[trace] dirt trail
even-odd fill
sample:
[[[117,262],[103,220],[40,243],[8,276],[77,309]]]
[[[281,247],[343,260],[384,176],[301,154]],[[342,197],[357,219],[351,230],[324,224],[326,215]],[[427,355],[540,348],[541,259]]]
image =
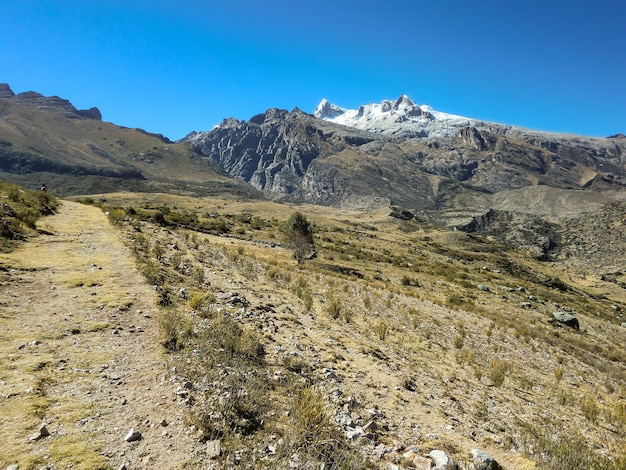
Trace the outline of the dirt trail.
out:
[[[137,270],[131,253],[121,240],[120,235],[99,209],[64,201],[58,214],[43,220],[39,226],[49,232],[30,240],[14,253],[0,255],[0,420],[0,469],[18,463],[20,468],[115,468],[176,468],[194,460],[193,439],[184,432],[183,406],[176,403],[176,384],[168,379],[166,360],[160,354],[154,293]],[[128,443],[124,439],[132,426],[143,434],[141,441]],[[42,423],[47,426],[51,436],[32,440]]]

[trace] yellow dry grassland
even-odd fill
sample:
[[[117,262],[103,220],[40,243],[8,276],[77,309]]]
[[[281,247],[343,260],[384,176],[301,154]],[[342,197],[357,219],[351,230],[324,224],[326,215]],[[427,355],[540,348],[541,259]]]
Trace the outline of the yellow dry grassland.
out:
[[[202,468],[206,441],[221,440],[222,452],[214,464],[219,468],[290,468],[296,457],[303,466],[338,468],[385,468],[386,462],[371,457],[375,446],[385,446],[398,464],[411,466],[397,449],[415,444],[423,455],[434,449],[444,449],[466,469],[470,466],[469,449],[481,447],[507,468],[624,468],[623,442],[626,437],[626,344],[619,318],[624,294],[611,283],[574,270],[556,262],[540,262],[491,240],[415,221],[397,221],[385,210],[359,212],[314,206],[240,200],[123,193],[91,196],[88,201],[102,208],[65,203],[70,210],[48,219],[51,234],[0,260],[9,270],[2,272],[3,333],[1,349],[2,414],[8,416],[10,454],[0,464],[22,463],[27,467],[51,462],[75,468],[117,466],[124,461],[97,432],[121,424],[108,409],[115,395],[95,379],[116,382],[113,366],[143,359],[124,354],[128,340],[161,356],[168,364],[141,366],[161,371],[160,387],[147,386],[138,392],[167,409],[184,410],[184,433],[194,441],[188,454],[166,464]],[[316,255],[298,265],[284,233],[286,220],[296,211],[303,213],[313,228]],[[148,308],[158,323],[142,333],[148,342],[137,343],[138,306]],[[580,321],[580,330],[548,323],[553,311],[572,312]],[[170,448],[131,446],[152,463],[160,462]],[[180,385],[175,400],[184,399],[184,408],[175,408],[159,388],[176,379]],[[370,422],[376,423],[367,438],[347,439],[347,427]],[[43,421],[54,431],[51,439],[27,440]],[[113,225],[103,230],[104,211]],[[155,419],[137,411],[144,423]]]
[[[377,437],[385,444],[411,435],[421,447],[444,447],[466,463],[466,450],[479,445],[496,455],[509,468],[533,468],[533,463],[522,455],[532,446],[544,446],[543,468],[555,468],[566,446],[592,442],[589,455],[621,457],[620,444],[624,436],[625,342],[614,307],[624,305],[624,295],[610,283],[598,281],[592,289],[581,281],[583,273],[572,273],[557,263],[538,262],[497,242],[412,221],[399,221],[389,217],[388,211],[353,212],[315,206],[148,195],[106,195],[106,205],[123,207],[131,245],[166,294],[162,300],[185,311],[177,328],[175,315],[168,319],[169,344],[181,365],[190,360],[185,350],[203,350],[190,333],[206,325],[223,325],[225,314],[262,335],[267,363],[279,375],[335,387],[364,407],[377,407],[393,425]],[[282,223],[297,210],[313,224],[317,257],[297,266],[281,232]],[[272,400],[276,408],[266,418],[267,433],[289,436],[291,422],[270,418],[287,412],[290,393],[275,385]],[[584,325],[579,331],[550,324],[547,320],[555,310],[574,312]],[[208,415],[193,415],[190,421],[210,434],[217,432]],[[224,298],[235,294],[245,296],[250,307],[228,306]],[[191,383],[213,373],[198,367],[186,368]],[[193,293],[188,304],[172,295],[181,286]],[[243,445],[234,426],[230,429],[233,446]],[[564,433],[573,426],[586,432],[569,437]],[[196,223],[179,225],[182,215]],[[253,313],[256,307],[264,312],[261,321]],[[328,373],[340,379],[327,385]],[[201,303],[197,292],[211,294]],[[256,439],[265,439],[264,431],[257,430]],[[568,461],[584,462],[579,454]],[[505,449],[514,447],[519,451],[510,455]]]

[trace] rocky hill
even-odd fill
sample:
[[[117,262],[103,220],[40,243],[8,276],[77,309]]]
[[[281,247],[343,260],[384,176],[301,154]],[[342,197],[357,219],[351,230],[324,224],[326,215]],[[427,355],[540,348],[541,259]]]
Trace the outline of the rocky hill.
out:
[[[37,187],[44,181],[56,195],[87,194],[109,192],[124,189],[136,191],[189,192],[196,194],[208,194],[225,191],[239,192],[254,197],[255,190],[243,182],[228,176],[218,164],[199,155],[187,145],[174,143],[162,135],[150,134],[140,129],[130,129],[103,122],[99,109],[78,110],[67,100],[55,96],[47,97],[35,92],[15,94],[7,84],[0,84],[0,178],[29,187]]]

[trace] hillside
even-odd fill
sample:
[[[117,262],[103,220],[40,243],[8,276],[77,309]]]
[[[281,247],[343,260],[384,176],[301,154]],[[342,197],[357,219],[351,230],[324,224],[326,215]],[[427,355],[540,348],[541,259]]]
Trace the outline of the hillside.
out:
[[[116,228],[107,225],[97,209],[64,203],[57,217],[39,222],[47,231],[12,254],[2,256],[2,303],[10,309],[2,318],[5,334],[2,370],[3,408],[12,437],[3,464],[64,466],[73,461],[73,468],[166,467],[205,468],[208,463],[220,468],[307,468],[322,461],[332,468],[428,468],[441,450],[466,469],[470,468],[472,448],[486,451],[505,468],[624,468],[626,365],[624,334],[626,299],[620,279],[597,279],[589,286],[589,272],[563,271],[563,266],[540,264],[495,242],[390,218],[386,211],[346,212],[315,206],[297,206],[313,224],[318,257],[297,267],[281,235],[282,222],[296,209],[285,205],[147,194],[109,194],[107,211]],[[576,316],[579,330],[548,322],[554,311]],[[28,442],[43,421],[52,435]],[[131,253],[135,253],[147,285],[134,274]],[[137,442],[123,441],[132,426],[144,436]],[[321,413],[314,423],[307,413]],[[121,235],[127,247],[115,245]]]
[[[14,94],[5,83],[0,88],[0,178],[35,189],[45,182],[56,195],[84,194],[113,191],[123,188],[134,191],[187,193],[205,195],[229,191],[255,198],[255,191],[248,185],[227,176],[217,164],[199,155],[186,145],[172,142],[160,135],[149,134],[139,129],[124,128],[101,120],[99,111],[85,112],[76,110],[69,101],[56,97],[46,97],[34,92]]]

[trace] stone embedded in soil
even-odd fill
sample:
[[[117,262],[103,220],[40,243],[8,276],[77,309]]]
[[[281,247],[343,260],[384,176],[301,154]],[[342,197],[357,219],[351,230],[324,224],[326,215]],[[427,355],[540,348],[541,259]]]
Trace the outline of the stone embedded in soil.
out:
[[[207,455],[209,459],[213,459],[218,458],[221,454],[221,441],[218,439],[214,440],[212,440],[207,442],[207,448],[206,446],[207,454]]]
[[[125,439],[126,442],[131,442],[138,441],[142,439],[142,434],[138,431],[133,428],[132,427],[124,439]]]
[[[42,425],[39,429],[37,433],[33,434],[29,439],[29,440],[34,441],[50,436],[50,432],[49,431],[45,425]]]

